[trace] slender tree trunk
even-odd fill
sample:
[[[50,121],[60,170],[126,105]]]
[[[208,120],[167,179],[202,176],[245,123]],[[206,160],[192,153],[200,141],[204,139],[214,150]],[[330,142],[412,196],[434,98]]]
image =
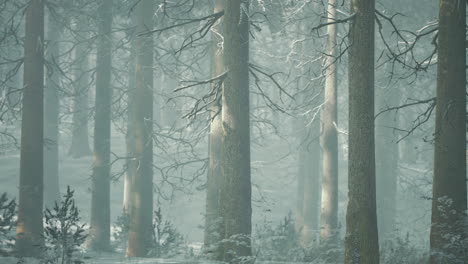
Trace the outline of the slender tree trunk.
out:
[[[153,142],[152,138],[153,126],[153,39],[151,35],[148,37],[137,37],[136,41],[136,55],[135,81],[136,87],[134,97],[135,102],[133,105],[133,124],[134,144],[132,150],[136,164],[133,171],[131,179],[130,208],[129,206],[130,218],[129,238],[127,252],[127,256],[143,257],[147,256],[151,246],[152,237],[153,189]],[[141,0],[137,5],[137,32],[141,32],[152,30],[153,26],[154,1],[150,0]]]
[[[297,181],[296,190],[296,204],[293,212],[294,218],[294,226],[296,234],[301,234],[304,227],[304,210],[305,202],[304,204],[305,179],[308,167],[308,147],[307,143],[308,137],[308,130],[305,125],[307,122],[303,116],[298,116],[291,119],[292,125],[292,129],[291,133],[297,137],[296,141],[297,147],[297,168],[296,183]],[[299,42],[297,45],[298,50],[301,54],[305,53],[303,42]],[[298,84],[299,85],[298,89],[303,89],[306,85],[303,77],[301,78]],[[303,31],[303,25],[298,22],[297,27],[298,32]],[[302,70],[300,70],[302,75],[307,74]],[[299,104],[304,103],[305,99],[302,99]],[[279,98],[274,98],[275,100],[279,100]]]
[[[48,30],[47,34],[49,43],[47,47],[46,54],[49,61],[56,63],[50,68],[51,72],[47,72],[45,89],[44,94],[44,153],[44,198],[45,206],[50,208],[53,207],[55,202],[60,200],[59,179],[58,171],[59,167],[59,88],[59,70],[57,64],[59,63],[60,47],[59,40],[61,33],[61,28],[54,19],[53,15],[49,14],[48,17]]]
[[[394,113],[389,112],[381,115],[376,119],[375,133],[376,143],[376,155],[377,195],[377,209],[378,215],[379,237],[381,241],[391,238],[391,235],[395,230],[397,184],[398,176],[398,153],[397,136],[393,129],[398,126],[398,120]],[[381,110],[390,105],[398,105],[399,101],[399,93],[398,89],[391,89],[387,88],[378,90],[376,94],[376,101],[377,109]]]
[[[221,214],[223,222],[222,238],[229,240],[224,245],[223,259],[227,261],[237,261],[238,257],[251,255],[251,217],[252,213],[251,202],[250,148],[249,91],[249,27],[248,4],[242,0],[230,0],[225,2],[224,15],[224,60],[226,69],[228,73],[224,83],[222,97],[222,119],[223,125],[222,148],[222,158],[221,169],[223,185],[220,200]]]
[[[328,36],[325,66],[325,99],[321,117],[323,125],[321,137],[322,153],[322,190],[321,215],[320,220],[321,230],[320,235],[322,243],[333,242],[337,241],[339,231],[338,228],[338,152],[337,115],[337,62],[335,61],[337,56],[337,46],[336,42],[337,30],[337,24],[332,24],[327,27]],[[327,9],[328,21],[332,22],[336,20],[336,0],[329,0]]]
[[[309,133],[308,140],[303,143],[302,151],[303,153],[305,165],[303,188],[303,224],[301,232],[301,242],[304,247],[309,248],[318,242],[319,226],[320,198],[321,191],[320,188],[320,145],[319,141],[320,129],[320,124],[319,120],[314,120],[309,128],[306,128],[310,131]]]
[[[69,153],[73,158],[78,158],[90,155],[91,151],[89,146],[88,123],[88,109],[89,73],[89,65],[88,58],[89,46],[90,44],[85,41],[88,37],[87,31],[86,20],[80,16],[77,20],[77,41],[82,42],[77,45],[75,51],[75,59],[73,71],[74,77],[74,82],[73,86],[74,90],[73,103],[72,130],[72,141]]]
[[[219,252],[218,248],[220,241],[220,224],[221,224],[219,203],[220,191],[220,184],[221,170],[220,163],[223,159],[219,156],[222,154],[221,147],[222,132],[221,105],[221,96],[219,93],[217,100],[211,105],[211,118],[209,140],[209,166],[207,174],[206,214],[205,217],[204,244],[207,253],[214,254]],[[222,38],[223,18],[222,17],[212,29],[212,47],[211,51],[212,63],[211,73],[214,78],[224,73],[225,67],[223,59]],[[214,13],[221,12],[224,8],[224,0],[214,0]],[[219,83],[212,83],[213,88],[217,87]]]
[[[25,14],[26,22],[26,26],[24,50],[24,81],[21,138],[20,165],[19,201],[18,210],[18,217],[16,229],[16,249],[19,256],[26,257],[40,257],[42,254],[42,248],[44,244],[43,235],[43,211],[43,132],[44,108],[43,104],[44,82],[44,4],[44,0],[31,0]]]
[[[437,81],[437,95],[434,166],[431,233],[430,238],[431,254],[430,263],[468,263],[466,250],[456,238],[467,239],[466,222],[467,197],[466,178],[466,59],[466,1],[439,0],[438,62]]]
[[[379,248],[376,207],[375,158],[374,133],[374,36],[375,0],[351,0],[351,13],[355,15],[350,24],[349,71],[349,140],[348,203],[346,219],[345,263],[352,264],[379,264]]]
[[[134,130],[133,126],[135,121],[133,120],[134,114],[134,107],[135,101],[134,97],[135,93],[135,85],[136,81],[135,76],[136,51],[135,40],[135,34],[132,34],[130,42],[130,51],[129,64],[128,89],[127,96],[128,94],[127,109],[127,119],[126,142],[126,156],[130,158],[134,156],[133,152],[134,140]],[[126,171],[124,177],[124,183],[123,206],[123,213],[128,215],[129,204],[130,206],[131,188],[131,178],[135,168],[133,167],[136,163],[129,159],[126,161]],[[135,14],[132,14],[130,27],[135,27]]]
[[[92,182],[91,216],[90,227],[90,235],[89,248],[96,250],[109,250],[110,242],[110,152],[111,120],[111,104],[112,100],[111,77],[111,43],[112,5],[114,1],[108,0],[104,0],[99,3],[98,12],[98,38],[96,72],[95,124],[94,133],[94,156]]]
[[[308,134],[305,127],[304,121],[301,117],[297,117],[292,119],[292,126],[294,127],[294,131],[300,131],[297,137],[298,151],[297,155],[298,165],[297,175],[296,198],[296,203],[294,211],[294,227],[297,234],[301,233],[304,225],[304,202],[305,176],[307,173],[308,152],[307,147],[308,147],[306,142]]]

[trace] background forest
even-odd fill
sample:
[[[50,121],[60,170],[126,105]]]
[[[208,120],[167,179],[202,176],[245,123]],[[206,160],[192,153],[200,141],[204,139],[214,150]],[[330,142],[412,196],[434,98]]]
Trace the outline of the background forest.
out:
[[[468,263],[468,238],[466,160],[466,0],[173,0],[0,0],[0,194],[0,263],[346,263],[350,264],[407,263]]]

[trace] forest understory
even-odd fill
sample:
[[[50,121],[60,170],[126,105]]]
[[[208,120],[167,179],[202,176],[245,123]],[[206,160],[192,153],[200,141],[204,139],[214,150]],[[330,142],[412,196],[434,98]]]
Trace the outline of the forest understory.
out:
[[[271,264],[294,263],[325,264],[468,264],[467,155],[467,0],[116,0],[0,0],[0,264],[84,264],[181,263]]]

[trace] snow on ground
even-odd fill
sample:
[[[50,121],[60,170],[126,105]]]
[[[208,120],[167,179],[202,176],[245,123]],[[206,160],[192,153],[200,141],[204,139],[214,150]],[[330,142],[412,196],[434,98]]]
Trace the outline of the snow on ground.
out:
[[[85,264],[147,264],[193,264],[197,263],[198,264],[215,264],[216,262],[205,261],[191,260],[182,260],[168,259],[146,258],[127,258],[113,254],[95,256],[91,258],[83,260]],[[0,256],[0,264],[16,264],[20,263],[25,264],[41,264],[40,260],[27,258],[20,262],[20,260],[16,258],[11,257],[1,258]]]
[[[276,225],[293,207],[295,199],[296,184],[295,180],[296,170],[294,166],[294,155],[285,155],[291,151],[288,142],[283,142],[281,146],[274,144],[266,144],[260,148],[256,147],[252,148],[253,214],[253,228],[255,232],[255,225],[267,222]],[[205,190],[193,190],[191,194],[177,193],[172,201],[159,200],[154,202],[161,206],[164,219],[171,221],[186,238],[187,242],[192,245],[199,243],[203,240],[203,216],[205,208]],[[76,202],[81,214],[83,222],[89,222],[91,201],[90,184],[92,157],[86,157],[78,159],[73,159],[67,155],[70,141],[69,135],[62,134],[59,159],[59,172],[61,192],[65,191],[68,184],[75,192]],[[17,197],[19,180],[19,151],[13,151],[0,156],[0,193],[7,192],[10,197]],[[156,259],[126,259],[120,254],[94,256],[85,263],[185,263],[176,261],[170,262],[162,262]],[[111,183],[111,220],[113,224],[122,211],[123,187],[123,178]],[[119,156],[125,156],[125,144],[124,137],[113,129],[112,146],[112,152]],[[115,174],[121,172],[123,163],[119,161],[113,165],[112,170]],[[9,264],[12,260],[0,259],[0,264]],[[199,262],[184,262],[188,263],[201,263]]]
[[[253,217],[253,231],[255,232],[258,225],[265,223],[275,225],[294,208],[296,187],[296,170],[295,155],[287,156],[288,152],[293,152],[293,147],[286,142],[280,142],[276,141],[275,144],[266,144],[261,147],[252,146]],[[399,228],[401,234],[408,234],[416,241],[427,244],[427,236],[420,237],[416,234],[425,234],[430,223],[430,202],[420,198],[427,194],[421,186],[427,185],[426,180],[431,178],[426,170],[427,164],[400,164],[400,187],[409,178],[417,187],[406,186],[398,200]],[[158,204],[162,207],[163,218],[172,222],[185,237],[189,245],[199,245],[203,238],[203,217],[205,206],[205,191],[193,190],[192,194],[177,193],[172,201],[159,200]],[[73,159],[67,155],[70,140],[67,135],[63,135],[60,151],[60,185],[63,193],[66,189],[67,184],[74,188],[77,205],[80,209],[83,222],[89,222],[89,210],[91,201],[90,184],[92,157]],[[0,153],[0,193],[7,192],[10,197],[16,197],[18,193],[19,171],[19,156],[18,151],[12,151],[8,153]],[[122,253],[93,255],[91,259],[86,259],[87,263],[202,263],[197,261],[189,262],[181,262],[177,260],[137,259],[126,259]],[[111,217],[113,224],[121,213],[123,194],[123,178],[111,183]],[[340,193],[340,219],[344,219],[344,215],[346,203],[346,176],[345,163],[341,163]],[[112,141],[112,152],[119,156],[125,156],[125,146],[124,137],[114,130]],[[113,174],[122,171],[122,162],[116,162],[113,167]],[[14,259],[0,258],[0,264],[18,263]],[[194,247],[195,254],[200,250]]]
[[[40,261],[36,259],[34,259],[26,258],[21,261],[19,259],[11,257],[0,257],[0,263],[3,264],[17,264],[21,263],[26,264],[40,264]]]
[[[127,258],[120,255],[114,254],[94,254],[93,256],[89,256],[83,260],[84,264],[219,264],[222,262],[211,261],[207,260],[187,259],[171,259],[149,258]],[[35,259],[27,258],[23,259],[22,261],[16,258],[10,257],[0,257],[0,264],[42,264],[39,260]],[[255,263],[262,264],[282,264],[293,263],[291,262],[285,262],[263,261],[258,261]]]

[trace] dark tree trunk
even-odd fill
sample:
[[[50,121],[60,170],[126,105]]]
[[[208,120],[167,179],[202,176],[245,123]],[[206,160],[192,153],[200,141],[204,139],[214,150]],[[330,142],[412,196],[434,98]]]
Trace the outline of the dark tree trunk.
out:
[[[431,252],[430,263],[468,263],[466,249],[455,239],[467,239],[466,220],[467,198],[466,175],[466,53],[466,1],[440,0],[439,5],[438,59],[436,120],[432,210],[432,220],[430,240]]]
[[[221,215],[223,220],[222,238],[228,240],[224,245],[223,258],[227,261],[234,261],[239,257],[251,255],[251,217],[252,213],[251,202],[250,141],[249,98],[249,19],[247,2],[241,0],[230,0],[225,2],[224,25],[224,60],[226,69],[228,73],[224,83],[222,97],[222,124],[223,128],[222,145],[222,158],[221,169],[223,185],[220,200]]]
[[[89,248],[96,250],[109,250],[110,244],[110,159],[111,113],[112,92],[111,83],[111,39],[112,9],[113,1],[109,0],[104,0],[99,3],[98,12],[98,34],[96,72],[95,125],[94,130],[94,156],[92,182],[91,216],[90,227],[90,235]]]
[[[44,245],[43,234],[43,156],[44,106],[43,102],[44,84],[44,0],[31,0],[25,14],[26,24],[24,51],[24,81],[21,138],[20,165],[19,200],[18,211],[18,217],[16,229],[16,248],[18,256],[27,257],[40,257],[43,251],[42,246]]]
[[[44,94],[44,167],[44,198],[45,206],[52,208],[55,202],[60,200],[59,181],[59,177],[58,173],[59,167],[59,92],[59,78],[60,70],[57,66],[59,62],[60,48],[59,40],[61,33],[61,28],[55,20],[52,14],[48,14],[48,30],[47,35],[49,44],[47,46],[46,55],[48,62],[54,62],[46,76],[46,84]]]
[[[379,248],[376,207],[375,149],[374,140],[374,37],[375,0],[351,0],[351,12],[355,17],[351,20],[349,40],[350,44],[349,52],[349,135],[348,202],[346,218],[345,263],[352,264],[358,263],[363,264],[379,264]]]

